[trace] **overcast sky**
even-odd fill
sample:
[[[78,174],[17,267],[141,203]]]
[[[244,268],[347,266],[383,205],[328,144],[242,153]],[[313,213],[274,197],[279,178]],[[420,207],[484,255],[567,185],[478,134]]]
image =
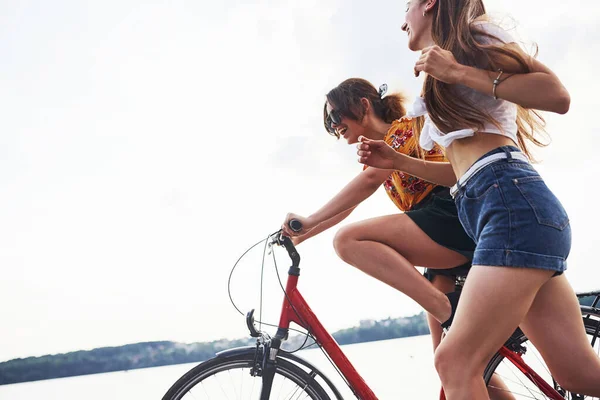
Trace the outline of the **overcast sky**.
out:
[[[386,0],[156,1],[24,1],[0,3],[0,105],[4,111],[0,126],[0,360],[144,341],[169,340],[188,342],[247,336],[244,322],[229,303],[226,280],[236,259],[251,245],[279,227],[287,211],[310,215],[361,170],[352,147],[327,135],[322,126],[322,107],[325,93],[347,77],[360,77],[415,96],[422,82],[410,73],[418,54],[408,51],[402,25],[406,2]],[[598,93],[600,4],[593,2],[486,0],[487,8],[527,45],[539,43],[539,58],[558,74],[572,95],[571,111],[565,116],[547,115],[553,144],[539,153],[540,171],[570,213],[573,229],[573,245],[567,275],[576,290],[600,289],[598,190]],[[333,331],[363,320],[410,315],[421,311],[413,301],[337,260],[331,245],[334,229],[299,246],[302,262],[301,290],[326,327]],[[241,263],[233,281],[233,297],[243,311],[258,307],[261,250],[257,250]],[[274,278],[272,263],[266,265],[264,318],[275,322],[281,302],[281,292]],[[381,189],[351,216],[348,221],[397,212]],[[289,263],[284,253],[276,253],[284,276]]]

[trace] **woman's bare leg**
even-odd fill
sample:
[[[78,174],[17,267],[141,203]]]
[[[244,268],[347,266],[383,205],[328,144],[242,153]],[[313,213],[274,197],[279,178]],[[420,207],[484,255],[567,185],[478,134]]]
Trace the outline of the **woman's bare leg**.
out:
[[[483,380],[483,371],[491,358],[513,332],[528,312],[540,288],[551,279],[553,272],[541,269],[500,267],[472,266],[466,281],[451,329],[436,350],[435,361],[448,400],[489,399],[487,389]]]
[[[471,269],[452,327],[436,353],[436,364],[449,400],[486,398],[483,389],[482,371],[491,357],[519,324],[531,341],[540,352],[554,378],[567,390],[586,395],[600,397],[600,359],[593,351],[585,333],[577,299],[564,276],[552,278],[552,271],[523,268],[489,267],[478,266]]]
[[[581,315],[579,303],[575,294],[564,275],[560,275],[551,279],[541,287],[520,327],[532,343],[536,346],[551,372],[553,377],[564,389],[576,393],[600,397],[600,359],[593,349],[586,334]]]
[[[498,376],[494,374],[491,378],[488,387],[488,393],[491,400],[515,400],[514,396],[510,393],[508,388],[502,379]],[[427,318],[433,344],[434,353],[437,348],[441,340],[442,333],[443,331],[439,322],[428,313],[427,314]],[[445,276],[435,275],[432,281],[433,286],[444,293],[449,293],[455,291],[455,280]]]
[[[439,321],[430,314],[426,312],[427,320],[431,336],[433,347],[434,352],[440,343],[442,334],[443,331]],[[449,277],[445,276],[438,275],[434,275],[432,282],[432,285],[437,289],[443,293],[452,293],[455,289],[455,280]]]
[[[444,293],[433,286],[414,266],[416,265],[436,269],[445,269],[462,265],[468,261],[464,256],[442,246],[435,242],[428,236],[405,214],[397,214],[367,220],[352,224],[339,230],[334,240],[334,246],[338,255],[346,262],[407,295],[418,303],[439,322],[445,322],[450,316],[451,311],[449,302]]]

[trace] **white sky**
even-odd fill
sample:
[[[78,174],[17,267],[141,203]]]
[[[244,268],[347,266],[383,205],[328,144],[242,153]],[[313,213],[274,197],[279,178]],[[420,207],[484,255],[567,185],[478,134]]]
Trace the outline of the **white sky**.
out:
[[[416,95],[422,82],[410,74],[418,54],[409,52],[401,26],[404,19],[404,1],[279,0],[263,1],[120,1],[58,0],[52,2],[24,1],[0,3],[0,107],[5,111],[0,126],[0,360],[151,340],[199,341],[247,336],[244,322],[230,306],[225,285],[232,265],[247,247],[278,228],[288,210],[307,215],[316,210],[360,170],[353,148],[328,136],[321,125],[324,94],[347,77],[359,76]],[[600,5],[593,2],[486,0],[486,6],[498,17],[513,16],[520,38],[540,44],[539,58],[559,75],[572,95],[571,111],[565,116],[548,116],[552,146],[540,152],[540,171],[566,207],[572,220],[574,242],[567,275],[577,291],[600,288],[600,268],[598,264],[597,157],[600,129],[596,126],[600,40]],[[337,260],[331,245],[333,229],[299,246],[303,267],[300,288],[325,325],[332,331],[358,323],[362,319],[404,316],[420,312],[413,301]],[[244,311],[258,307],[260,255],[258,250],[241,263],[233,285],[235,299]],[[353,214],[348,222],[397,211],[381,190]],[[268,263],[264,295],[266,319],[276,321],[282,295]],[[284,253],[277,253],[283,275],[289,264]]]

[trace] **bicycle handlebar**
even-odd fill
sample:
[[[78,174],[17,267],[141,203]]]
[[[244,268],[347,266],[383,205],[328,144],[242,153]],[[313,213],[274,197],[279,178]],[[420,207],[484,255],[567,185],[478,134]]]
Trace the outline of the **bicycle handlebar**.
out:
[[[291,219],[288,224],[288,225],[292,231],[296,232],[300,232],[302,229],[302,224],[299,220],[295,219]]]
[[[300,257],[293,243],[289,237],[279,234],[276,239],[277,243],[285,248],[292,261],[292,268],[297,269],[300,261]]]
[[[277,234],[272,237],[273,242],[284,247],[292,261],[292,269],[297,270],[294,274],[299,274],[299,267],[300,257],[292,241],[289,237],[282,235],[281,230]],[[302,228],[302,223],[295,219],[289,220],[288,226],[295,232],[299,232]]]

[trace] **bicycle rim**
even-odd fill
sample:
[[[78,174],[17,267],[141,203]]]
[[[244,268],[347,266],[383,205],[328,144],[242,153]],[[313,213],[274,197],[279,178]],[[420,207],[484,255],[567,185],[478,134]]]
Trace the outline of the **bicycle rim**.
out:
[[[553,399],[548,396],[509,360],[496,353],[486,369],[484,376],[490,391],[491,398],[506,398],[523,399]],[[525,363],[533,369],[546,383],[557,391],[564,399],[575,400],[588,400],[599,399],[595,397],[583,396],[563,390],[558,383],[554,381],[538,350],[527,339],[523,334],[514,339],[519,344],[527,351],[522,356]],[[590,343],[593,347],[595,352],[600,358],[599,316],[590,316],[584,319],[587,335]]]
[[[251,370],[254,363],[254,358],[252,354],[242,354],[234,357],[224,358],[217,357],[199,365],[190,371],[177,382],[173,386],[162,399],[166,400],[256,400],[260,399],[263,378],[251,375]],[[288,361],[279,359],[269,399],[302,400],[306,399],[325,400],[330,399],[320,385],[305,371]]]

